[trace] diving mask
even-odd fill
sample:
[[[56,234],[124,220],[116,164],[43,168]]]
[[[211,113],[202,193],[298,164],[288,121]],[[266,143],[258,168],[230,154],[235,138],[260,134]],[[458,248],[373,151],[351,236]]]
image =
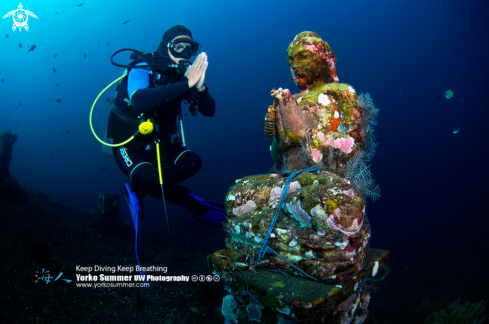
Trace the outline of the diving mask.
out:
[[[180,38],[172,41],[167,44],[167,46],[174,57],[188,59],[192,56],[198,55],[200,52],[200,44],[190,39],[186,38]]]

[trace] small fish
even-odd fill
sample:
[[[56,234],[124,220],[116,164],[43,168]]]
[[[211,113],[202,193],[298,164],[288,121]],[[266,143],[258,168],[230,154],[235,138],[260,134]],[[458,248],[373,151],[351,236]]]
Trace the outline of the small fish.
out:
[[[5,34],[5,37],[8,38],[9,38],[9,34]]]
[[[457,134],[459,132],[460,128],[461,127],[455,127],[453,131],[453,134]]]
[[[70,134],[70,131],[68,130],[67,129],[66,133]]]
[[[61,103],[61,99],[57,99],[55,100],[57,103]]]
[[[101,170],[103,171],[107,169],[105,168],[104,166]]]
[[[56,85],[57,88],[60,83],[59,81]]]
[[[452,98],[454,95],[453,91],[451,90],[447,90],[445,94],[445,98],[448,99]]]
[[[22,48],[22,44],[20,43],[18,43],[19,48]]]
[[[34,50],[36,47],[36,45],[32,45],[29,49],[28,52],[34,51]]]
[[[107,45],[109,45],[109,41],[107,41]]]
[[[4,82],[5,80],[6,79],[1,79],[0,82]]]
[[[77,4],[76,6],[80,6],[79,7],[83,5],[83,3],[79,3],[81,4]]]
[[[131,21],[129,20],[127,20],[122,23],[124,24],[126,24]]]
[[[110,100],[110,98],[108,98],[107,97],[106,102],[109,102]]]
[[[87,57],[86,53],[83,53],[85,59]]]
[[[21,102],[19,102],[19,106],[21,106]]]
[[[190,310],[193,312],[198,314],[199,313],[200,313],[198,309],[195,307],[190,307]]]
[[[57,54],[55,54],[54,57],[55,58],[59,55]]]
[[[99,40],[97,45],[100,45],[100,41]]]
[[[56,14],[58,14],[57,10],[55,13]]]
[[[57,70],[53,67],[53,73],[56,73]]]

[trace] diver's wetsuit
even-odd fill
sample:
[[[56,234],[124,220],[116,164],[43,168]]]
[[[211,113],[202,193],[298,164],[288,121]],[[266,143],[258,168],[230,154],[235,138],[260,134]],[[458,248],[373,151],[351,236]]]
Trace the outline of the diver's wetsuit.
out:
[[[182,100],[196,99],[198,103],[198,110],[202,115],[210,117],[214,115],[215,109],[215,101],[208,92],[207,88],[199,94],[195,89],[189,89],[188,80],[175,71],[170,70],[158,71],[163,74],[161,84],[152,81],[150,75],[146,69],[134,68],[129,70],[128,76],[124,78],[120,85],[128,90],[118,88],[118,94],[114,101],[114,106],[110,114],[107,129],[107,137],[113,138],[114,143],[120,143],[128,139],[136,132],[139,121],[128,120],[127,116],[136,116],[145,112],[144,118],[153,118],[159,129],[160,149],[163,180],[166,201],[179,204],[192,212],[199,212],[198,208],[205,208],[188,195],[189,190],[177,184],[191,177],[200,170],[202,163],[201,158],[195,153],[183,147],[171,143],[171,136],[177,132],[177,118],[180,111]],[[159,184],[157,154],[154,142],[155,136],[154,132],[149,135],[138,134],[134,139],[123,147],[113,147],[113,156],[118,166],[126,175],[130,177],[137,190],[142,191],[158,199],[162,199],[161,189]],[[130,107],[124,100],[123,96],[130,96],[132,101]]]

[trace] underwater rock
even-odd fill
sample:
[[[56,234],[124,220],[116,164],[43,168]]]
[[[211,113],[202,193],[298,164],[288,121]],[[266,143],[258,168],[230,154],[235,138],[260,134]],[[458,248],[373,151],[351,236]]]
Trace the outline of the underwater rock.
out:
[[[9,165],[12,158],[12,151],[13,145],[17,140],[17,135],[14,135],[9,132],[4,132],[0,137],[0,196],[11,202],[27,202],[27,195],[24,190],[20,187],[18,183],[9,173]]]
[[[0,174],[7,176],[9,176],[9,165],[12,158],[12,153],[13,145],[17,140],[17,135],[13,135],[9,132],[4,132],[0,137]]]

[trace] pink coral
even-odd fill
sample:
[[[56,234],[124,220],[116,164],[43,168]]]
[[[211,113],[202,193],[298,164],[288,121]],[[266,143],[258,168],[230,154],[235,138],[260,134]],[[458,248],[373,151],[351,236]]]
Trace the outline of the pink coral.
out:
[[[298,181],[294,181],[290,183],[289,188],[287,192],[287,194],[288,194],[296,190],[301,189],[301,186],[299,182]]]
[[[340,230],[340,227],[335,223],[334,216],[331,215],[327,220],[328,225],[334,230]]]
[[[324,143],[325,141],[326,143],[326,140],[324,134],[325,133],[319,132],[317,135],[320,141]]]
[[[270,197],[268,201],[269,204],[273,204],[277,205],[279,203],[283,190],[283,188],[276,187],[272,188],[272,189],[270,193]],[[298,181],[294,181],[290,183],[287,193],[288,194],[296,190],[301,189],[301,185]]]
[[[327,146],[333,146],[334,144],[334,139],[331,135],[327,135],[325,139],[325,141],[324,145]]]
[[[340,231],[346,235],[346,236],[350,236],[356,234],[361,228],[363,224],[363,218],[361,223],[359,225],[358,220],[359,219],[354,219],[351,226],[347,228],[342,227],[344,226],[339,225],[335,222],[335,218],[339,220],[338,216],[339,217],[341,217],[341,211],[337,214],[336,212],[340,209],[338,208],[334,211],[335,216],[331,215],[327,220],[327,222],[330,227],[335,230]]]
[[[350,309],[353,307],[353,303],[355,299],[357,296],[357,294],[352,294],[349,298],[342,302],[338,307],[337,311],[345,311]]]
[[[255,202],[251,200],[250,200],[244,205],[242,205],[232,209],[234,215],[239,216],[246,213],[250,212],[256,209],[257,207]]]
[[[307,50],[311,51],[312,53],[316,53],[318,50],[318,48],[313,44],[309,44],[311,45],[307,45],[305,46]]]
[[[322,161],[323,156],[317,149],[313,149],[312,152],[312,156],[313,154],[312,158],[315,163],[320,163],[318,162]]]
[[[282,188],[276,187],[275,187],[271,190],[270,195],[270,197],[268,202],[269,204],[273,204],[277,205],[281,197],[282,192]]]
[[[339,149],[344,152],[342,153],[348,154],[352,152],[352,147],[355,141],[353,137],[348,137],[350,138],[341,138],[334,140],[334,141],[331,146],[335,148]]]
[[[350,197],[348,198],[354,199],[356,195],[354,190],[352,189],[348,189],[350,190],[347,190],[343,192],[345,196]]]

